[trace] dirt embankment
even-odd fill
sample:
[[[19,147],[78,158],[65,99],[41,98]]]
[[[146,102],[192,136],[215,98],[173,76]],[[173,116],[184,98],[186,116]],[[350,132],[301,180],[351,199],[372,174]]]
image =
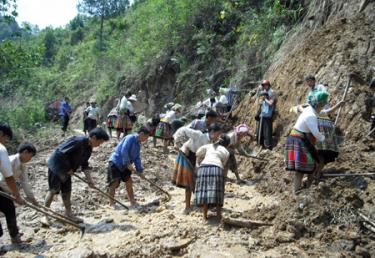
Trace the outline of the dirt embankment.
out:
[[[278,95],[277,111],[278,115],[274,123],[275,137],[277,144],[273,152],[266,151],[260,155],[271,160],[267,165],[241,157],[241,170],[255,180],[259,180],[256,189],[264,195],[279,201],[278,205],[261,209],[256,209],[249,212],[249,217],[269,221],[275,224],[273,237],[266,237],[266,231],[260,232],[258,236],[263,239],[262,246],[265,250],[275,250],[282,254],[281,248],[285,248],[292,243],[305,251],[304,255],[298,252],[291,254],[299,256],[310,255],[314,256],[327,255],[342,257],[369,257],[375,254],[374,243],[374,234],[362,227],[357,212],[362,211],[374,218],[374,178],[350,177],[327,178],[317,183],[297,197],[292,196],[292,175],[283,170],[283,146],[286,135],[298,116],[288,112],[292,106],[303,103],[309,87],[304,84],[304,76],[311,74],[316,75],[318,82],[326,85],[331,95],[331,105],[341,99],[348,80],[348,74],[354,74],[345,105],[341,111],[338,127],[343,133],[343,142],[338,160],[325,168],[325,172],[347,173],[354,172],[375,172],[375,142],[373,138],[364,138],[369,131],[373,92],[368,87],[368,83],[374,74],[375,62],[374,58],[375,46],[373,39],[375,35],[374,3],[370,3],[363,12],[359,12],[361,4],[356,1],[336,1],[336,5],[330,1],[320,1],[331,4],[331,12],[323,12],[326,18],[322,18],[317,6],[316,12],[310,11],[304,22],[308,23],[320,17],[324,24],[314,24],[304,31],[295,31],[283,45],[265,76],[270,81]],[[241,122],[245,122],[255,128],[254,116],[256,112],[255,97],[248,95],[236,110],[236,114]],[[261,167],[261,174],[254,173],[254,167]],[[314,6],[319,1],[312,1]]]

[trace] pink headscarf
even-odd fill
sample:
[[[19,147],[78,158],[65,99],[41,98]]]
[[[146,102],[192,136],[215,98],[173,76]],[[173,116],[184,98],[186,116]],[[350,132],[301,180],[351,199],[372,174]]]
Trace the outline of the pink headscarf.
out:
[[[236,128],[235,126],[235,130],[236,134],[243,133],[251,134],[250,133],[250,128],[245,124],[242,124],[238,125]]]

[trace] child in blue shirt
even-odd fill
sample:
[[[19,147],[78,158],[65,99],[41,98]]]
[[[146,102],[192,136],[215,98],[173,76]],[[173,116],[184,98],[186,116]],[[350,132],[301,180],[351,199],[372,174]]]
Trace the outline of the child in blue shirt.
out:
[[[143,167],[141,163],[140,151],[141,149],[141,143],[146,142],[150,134],[149,130],[143,126],[137,133],[128,135],[122,139],[116,147],[114,151],[111,155],[109,160],[107,180],[109,185],[109,193],[113,198],[115,195],[115,191],[119,186],[121,181],[125,182],[127,192],[131,205],[135,205],[137,204],[134,197],[131,174],[136,172],[143,179]],[[114,208],[114,202],[110,199],[110,205]]]

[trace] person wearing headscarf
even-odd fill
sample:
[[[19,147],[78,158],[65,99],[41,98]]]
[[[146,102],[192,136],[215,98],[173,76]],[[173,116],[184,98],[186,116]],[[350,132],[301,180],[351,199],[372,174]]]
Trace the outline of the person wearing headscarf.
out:
[[[294,177],[294,192],[298,193],[301,188],[303,178],[306,173],[308,177],[307,186],[310,186],[312,181],[312,176],[316,169],[320,161],[318,153],[315,147],[316,141],[320,142],[324,141],[325,137],[319,130],[318,125],[318,115],[328,101],[328,93],[323,91],[315,94],[311,99],[310,105],[304,109],[287,138],[285,145],[284,158],[286,170],[295,172]]]
[[[195,196],[194,201],[195,205],[203,208],[203,216],[204,220],[208,220],[208,209],[211,207],[216,207],[217,217],[220,221],[221,217],[221,209],[224,203],[224,196],[225,182],[224,178],[226,165],[230,154],[226,148],[230,143],[230,138],[226,135],[222,135],[217,142],[205,145],[201,147],[197,150],[197,164],[199,167],[197,173],[194,196]]]
[[[191,129],[187,127],[183,127],[179,129],[184,128],[184,132],[189,138],[182,146],[179,150],[177,157],[176,157],[174,173],[172,175],[172,183],[177,186],[185,189],[185,205],[184,214],[188,214],[191,210],[191,195],[194,190],[195,184],[196,153],[198,148],[211,142],[216,142],[219,138],[222,132],[222,127],[218,124],[212,124],[209,128],[207,133],[203,133],[200,131]]]
[[[325,137],[325,141],[317,142],[316,146],[320,160],[317,168],[314,173],[316,178],[320,178],[323,167],[327,164],[335,161],[339,154],[338,143],[336,132],[336,126],[330,118],[329,115],[333,113],[340,107],[344,104],[344,101],[340,101],[332,107],[327,103],[319,113],[317,117],[319,130]],[[305,105],[301,106],[293,107],[290,111],[297,113],[297,111],[300,112],[312,102],[317,94],[323,92],[327,92],[327,88],[321,84],[316,84],[316,80],[314,76],[310,75],[306,77],[306,83],[310,89],[306,101]]]
[[[241,154],[245,152],[242,148],[241,141],[244,137],[248,136],[252,137],[250,130],[250,128],[245,124],[241,124],[237,126],[236,126],[233,131],[226,134],[229,138],[230,139],[230,143],[228,147],[227,148],[230,154],[228,162],[228,167],[235,175],[238,183],[242,183],[243,181],[240,177],[239,175],[237,163],[235,156],[235,150],[238,150]],[[225,174],[225,178],[227,178],[227,174]]]

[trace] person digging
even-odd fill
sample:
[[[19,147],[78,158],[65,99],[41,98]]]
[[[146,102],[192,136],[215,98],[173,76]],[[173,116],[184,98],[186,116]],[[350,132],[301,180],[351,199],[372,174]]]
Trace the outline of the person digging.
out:
[[[78,168],[80,167],[84,173],[88,182],[90,187],[94,186],[90,173],[88,171],[88,161],[92,153],[93,148],[99,147],[103,142],[110,140],[108,135],[102,128],[97,128],[90,130],[89,137],[83,136],[75,136],[65,141],[57,147],[48,160],[48,179],[49,191],[46,196],[44,205],[48,208],[50,207],[55,195],[61,192],[62,199],[65,209],[65,216],[68,217],[77,223],[81,223],[84,221],[77,217],[73,216],[71,206],[71,193],[72,185],[71,178]],[[46,225],[50,224],[48,217],[44,217],[41,222]]]
[[[132,206],[136,208],[137,203],[134,197],[133,186],[133,182],[131,176],[132,174],[136,173],[142,178],[144,178],[143,171],[144,170],[141,161],[140,153],[141,147],[141,143],[146,142],[151,132],[146,127],[141,127],[137,133],[128,135],[122,139],[116,147],[114,151],[111,155],[109,160],[108,169],[107,179],[109,186],[109,195],[114,198],[116,190],[120,185],[121,181],[125,182],[126,189],[128,197]],[[115,208],[114,201],[110,198],[110,206]]]

